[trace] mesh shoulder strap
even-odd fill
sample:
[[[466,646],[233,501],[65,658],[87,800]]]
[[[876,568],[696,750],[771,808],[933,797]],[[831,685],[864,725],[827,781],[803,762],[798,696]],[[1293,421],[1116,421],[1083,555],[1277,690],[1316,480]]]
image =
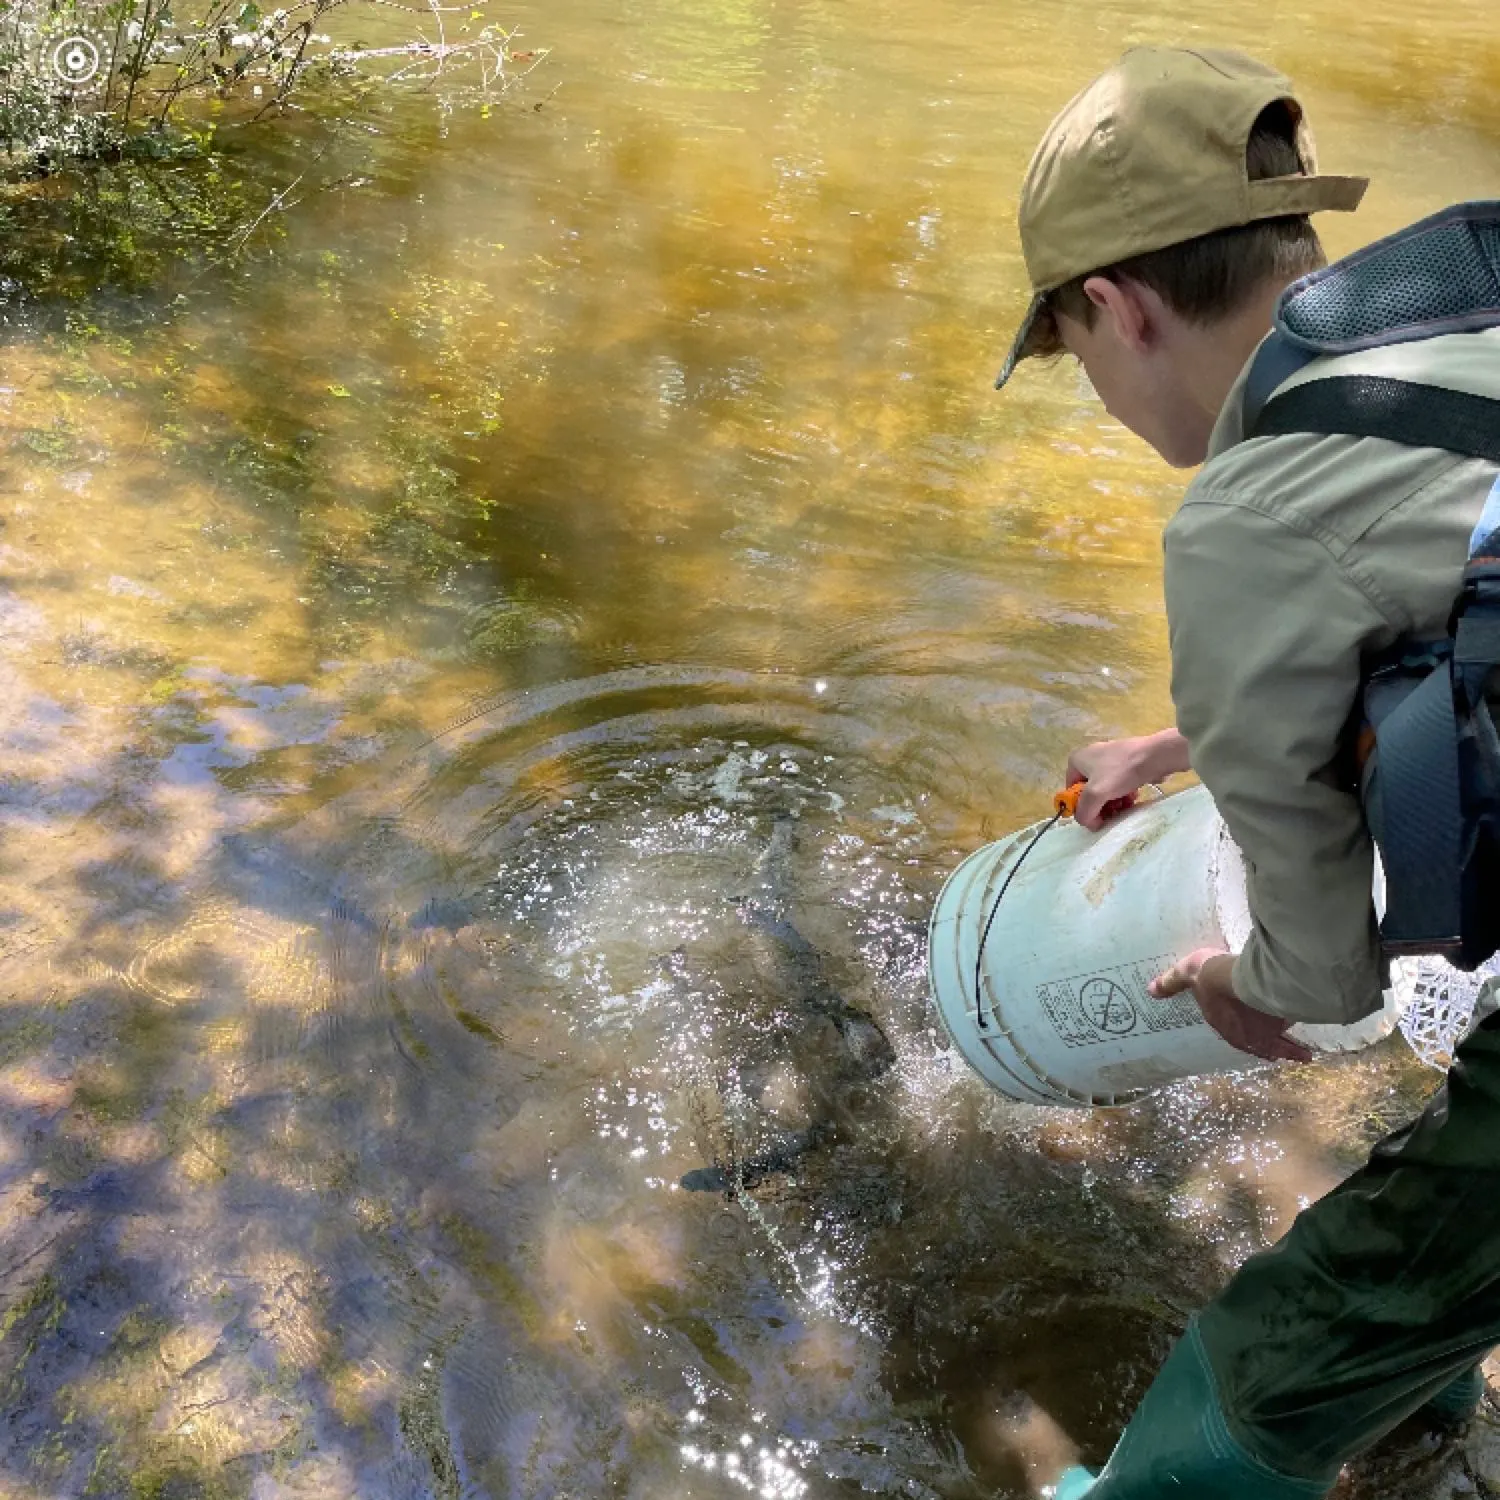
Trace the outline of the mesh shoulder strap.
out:
[[[1500,400],[1428,385],[1363,374],[1314,380],[1277,395],[1263,407],[1247,436],[1257,437],[1301,432],[1383,438],[1411,446],[1442,449],[1500,464]]]

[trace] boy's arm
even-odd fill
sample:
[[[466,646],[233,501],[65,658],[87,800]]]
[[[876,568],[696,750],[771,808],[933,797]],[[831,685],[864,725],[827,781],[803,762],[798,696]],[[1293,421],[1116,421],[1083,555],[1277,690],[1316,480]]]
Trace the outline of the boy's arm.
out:
[[[1392,638],[1392,626],[1321,540],[1287,520],[1247,506],[1200,499],[1184,506],[1167,529],[1165,581],[1177,721],[1191,748],[1192,761],[1245,857],[1254,930],[1233,968],[1234,991],[1251,1008],[1294,1021],[1351,1022],[1381,1006],[1378,933],[1372,902],[1373,851],[1357,797],[1335,773],[1340,745],[1359,691],[1362,651]]]

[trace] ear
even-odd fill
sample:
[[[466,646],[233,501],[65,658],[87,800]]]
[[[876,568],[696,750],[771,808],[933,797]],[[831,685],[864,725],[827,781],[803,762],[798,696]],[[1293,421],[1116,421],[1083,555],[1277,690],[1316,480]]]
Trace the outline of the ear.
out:
[[[1160,301],[1149,288],[1129,279],[1117,281],[1101,276],[1087,278],[1083,286],[1084,293],[1110,323],[1117,338],[1126,348],[1139,353],[1147,352],[1157,341],[1159,332],[1156,309]]]

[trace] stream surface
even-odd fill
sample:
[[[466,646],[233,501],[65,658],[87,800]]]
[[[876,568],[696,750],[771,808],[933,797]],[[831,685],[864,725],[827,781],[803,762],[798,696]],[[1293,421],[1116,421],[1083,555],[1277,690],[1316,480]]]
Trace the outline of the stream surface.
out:
[[[239,271],[204,270],[187,243],[143,283],[110,276],[70,303],[5,282],[0,475],[0,1494],[18,1497],[604,1500],[1035,1497],[1066,1460],[1100,1461],[1189,1313],[1438,1082],[1396,1042],[1339,1064],[1181,1086],[1131,1110],[1092,1116],[1003,1104],[942,1052],[926,1005],[923,922],[944,875],[973,847],[1044,815],[1070,747],[1170,721],[1158,538],[1184,481],[1102,413],[1070,365],[1025,370],[1002,400],[989,387],[1025,301],[1013,207],[1030,149],[1057,107],[1133,41],[1233,43],[1286,67],[1303,87],[1327,167],[1375,178],[1364,210],[1323,226],[1336,255],[1457,199],[1500,195],[1500,23],[1489,0],[1343,4],[735,0],[529,0],[505,13],[551,54],[520,96],[483,117],[403,95],[336,137]],[[263,201],[299,172],[295,121],[240,136],[237,169]],[[1401,1479],[1376,1464],[1350,1477],[1350,1497],[1448,1495],[1444,1468]]]

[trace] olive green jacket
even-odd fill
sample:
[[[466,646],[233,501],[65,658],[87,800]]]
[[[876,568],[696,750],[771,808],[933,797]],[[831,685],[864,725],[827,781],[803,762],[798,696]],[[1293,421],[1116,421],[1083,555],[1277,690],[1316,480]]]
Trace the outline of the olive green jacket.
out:
[[[1165,532],[1165,586],[1176,715],[1193,763],[1245,857],[1254,928],[1232,972],[1239,997],[1258,1010],[1300,1022],[1349,1022],[1378,1010],[1382,1000],[1371,840],[1341,756],[1361,684],[1361,659],[1407,635],[1444,636],[1475,525],[1498,470],[1487,462],[1375,439],[1300,434],[1244,439],[1242,403],[1247,366],[1226,401],[1211,437],[1208,458]],[[1337,374],[1385,375],[1500,398],[1500,329],[1446,336],[1313,362],[1279,389]]]

